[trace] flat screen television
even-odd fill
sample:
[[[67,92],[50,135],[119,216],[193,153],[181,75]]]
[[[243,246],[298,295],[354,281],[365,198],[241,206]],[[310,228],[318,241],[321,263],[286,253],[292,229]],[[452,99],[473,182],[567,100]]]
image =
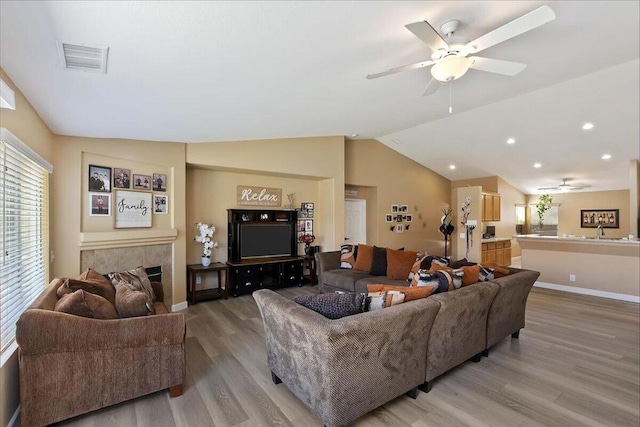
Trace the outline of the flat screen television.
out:
[[[292,227],[288,224],[242,224],[240,227],[240,259],[257,258],[262,258],[288,256],[292,256]]]

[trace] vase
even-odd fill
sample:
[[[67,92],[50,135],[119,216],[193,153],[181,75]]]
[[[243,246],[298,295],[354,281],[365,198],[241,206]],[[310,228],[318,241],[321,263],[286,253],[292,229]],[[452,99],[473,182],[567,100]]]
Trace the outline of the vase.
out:
[[[201,258],[201,262],[204,267],[208,267],[211,263],[211,258],[209,257],[204,256]]]

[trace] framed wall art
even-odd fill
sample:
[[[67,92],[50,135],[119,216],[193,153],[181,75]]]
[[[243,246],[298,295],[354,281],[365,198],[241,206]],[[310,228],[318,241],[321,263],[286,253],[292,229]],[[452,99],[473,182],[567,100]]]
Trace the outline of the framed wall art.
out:
[[[95,193],[89,193],[89,202],[90,200],[89,215],[92,216],[111,216],[111,194]]]
[[[114,176],[113,180],[114,184],[114,188],[118,188],[127,189],[131,188],[131,170],[122,168],[114,168]]]
[[[108,167],[93,165],[89,165],[89,180],[88,185],[89,191],[96,192],[111,192],[111,179],[112,169]]]
[[[167,179],[167,175],[163,174],[158,174],[154,173],[153,176],[153,190],[156,191],[164,192],[166,191]]]
[[[598,226],[602,226],[602,228],[619,228],[619,209],[601,209],[597,210],[581,210],[580,220],[581,228],[597,228]]]
[[[152,226],[152,193],[137,192],[122,190],[115,191],[115,203],[114,207],[115,219],[115,228],[147,228]]]
[[[134,174],[133,175],[133,189],[146,190],[151,190],[151,176],[146,175]]]
[[[154,194],[153,196],[154,202],[154,214],[159,214],[163,215],[168,213],[168,196],[166,195],[158,195]]]

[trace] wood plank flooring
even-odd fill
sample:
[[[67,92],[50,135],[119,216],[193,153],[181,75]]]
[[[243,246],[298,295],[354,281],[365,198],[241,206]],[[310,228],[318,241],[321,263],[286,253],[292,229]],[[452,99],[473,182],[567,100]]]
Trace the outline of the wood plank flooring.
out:
[[[476,364],[468,362],[438,378],[430,394],[420,393],[416,400],[400,397],[357,420],[357,427],[408,426],[416,427],[435,426],[638,426],[640,399],[640,312],[637,304],[534,288],[529,296],[526,328],[521,332],[519,340],[506,339],[491,349],[489,357]],[[185,393],[171,400],[167,391],[160,392],[62,422],[59,426],[240,426],[322,426],[321,422],[283,385],[273,385],[267,364],[261,317],[251,296],[199,303],[187,309],[186,372]],[[287,297],[318,292],[316,287],[281,289],[281,294]]]

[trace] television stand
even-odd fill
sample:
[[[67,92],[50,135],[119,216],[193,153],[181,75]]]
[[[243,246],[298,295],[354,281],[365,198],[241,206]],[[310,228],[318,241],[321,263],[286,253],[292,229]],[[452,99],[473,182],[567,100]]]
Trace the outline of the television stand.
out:
[[[262,258],[256,259],[247,259],[239,261],[230,261],[226,263],[230,266],[229,286],[229,293],[235,297],[240,295],[247,294],[259,289],[273,289],[298,285],[303,286],[303,265],[305,258],[304,256],[294,256],[292,257]]]

